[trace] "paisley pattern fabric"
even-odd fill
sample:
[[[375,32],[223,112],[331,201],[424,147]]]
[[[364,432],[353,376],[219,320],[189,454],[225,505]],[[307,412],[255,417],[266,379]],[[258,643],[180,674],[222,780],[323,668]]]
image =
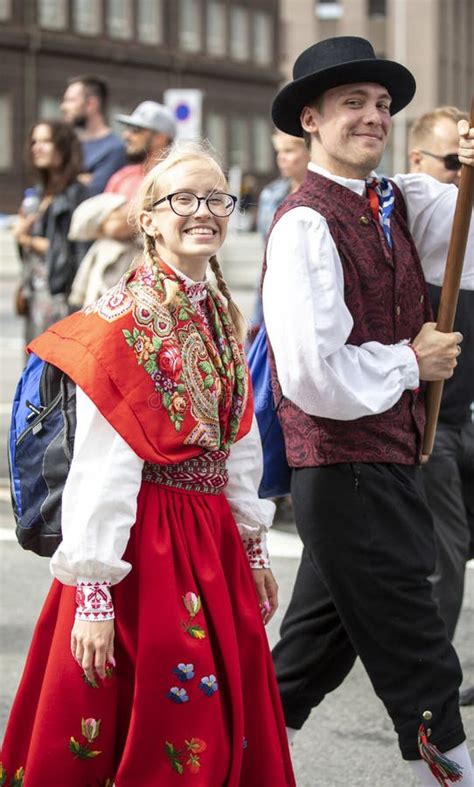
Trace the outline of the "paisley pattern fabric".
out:
[[[88,395],[107,419],[142,459],[155,464],[174,464],[196,456],[203,451],[228,450],[234,441],[250,429],[252,411],[248,373],[243,350],[234,337],[230,320],[221,297],[211,286],[197,283],[194,291],[188,293],[185,283],[163,264],[158,267],[146,263],[124,276],[117,285],[88,307],[57,324],[31,344],[32,351],[65,371]],[[178,291],[171,305],[163,305],[171,283]]]
[[[344,298],[354,322],[347,344],[357,346],[373,340],[387,345],[411,340],[431,317],[431,310],[421,264],[408,227],[404,200],[396,185],[392,184],[395,199],[390,218],[390,226],[393,248],[389,247],[383,227],[372,215],[369,199],[315,172],[308,171],[300,189],[288,197],[275,216],[275,223],[288,211],[295,207],[306,206],[324,216],[340,256],[344,277]],[[347,421],[311,416],[304,412],[288,399],[283,399],[279,412],[283,430],[288,464],[293,467],[321,466],[344,462],[375,462],[413,464],[418,463],[425,420],[424,396],[421,388],[419,392],[406,390],[396,404],[386,412]],[[270,358],[277,399],[281,392],[271,351]]]

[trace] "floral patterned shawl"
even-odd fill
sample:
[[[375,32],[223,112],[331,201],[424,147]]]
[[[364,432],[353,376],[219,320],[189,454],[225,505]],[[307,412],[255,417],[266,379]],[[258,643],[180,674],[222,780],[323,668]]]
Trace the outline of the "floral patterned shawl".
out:
[[[207,320],[193,306],[187,295],[184,283],[165,265],[158,267],[145,263],[128,273],[110,290],[96,302],[56,324],[29,345],[29,350],[63,370],[85,391],[108,421],[143,460],[160,464],[172,464],[197,456],[205,450],[227,449],[250,429],[253,411],[249,387],[249,377],[243,350],[232,335],[230,319],[219,295],[208,285],[206,302]],[[179,283],[176,301],[172,306],[164,306],[166,279]]]

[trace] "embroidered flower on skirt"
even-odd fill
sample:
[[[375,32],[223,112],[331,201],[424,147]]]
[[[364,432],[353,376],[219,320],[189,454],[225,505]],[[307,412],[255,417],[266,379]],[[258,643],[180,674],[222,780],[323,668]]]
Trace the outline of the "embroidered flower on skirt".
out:
[[[184,688],[172,687],[168,693],[167,692],[167,697],[175,703],[180,704],[185,703],[189,701],[189,696]]]
[[[78,580],[76,587],[76,612],[75,616],[76,620],[102,621],[114,619],[114,608],[110,590],[111,583],[105,581],[99,582],[95,582],[84,580]]]
[[[185,682],[191,680],[195,675],[194,669],[194,665],[192,664],[179,663],[173,670],[173,674],[177,676],[180,681]]]
[[[218,685],[217,681],[216,676],[211,674],[211,675],[203,677],[200,682],[199,687],[207,696],[211,696],[218,691]]]

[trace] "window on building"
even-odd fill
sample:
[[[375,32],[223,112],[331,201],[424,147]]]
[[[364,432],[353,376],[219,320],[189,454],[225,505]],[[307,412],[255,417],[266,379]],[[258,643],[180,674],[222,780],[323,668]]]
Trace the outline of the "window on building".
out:
[[[230,124],[230,166],[239,166],[244,170],[250,169],[249,160],[249,155],[248,132],[247,123],[245,119],[238,117],[233,117]]]
[[[66,28],[67,15],[66,8],[66,0],[39,0],[37,8],[38,8],[38,24],[43,28],[58,30]]]
[[[11,0],[0,0],[0,21],[5,21],[10,19],[12,10],[11,5]]]
[[[205,126],[206,130],[206,136],[220,157],[225,162],[227,150],[227,127],[226,118],[222,115],[216,112],[211,111],[207,113]]]
[[[189,51],[197,51],[201,49],[201,17],[199,0],[180,0],[179,29],[179,43],[182,49]]]
[[[271,139],[271,129],[267,118],[262,116],[253,119],[253,130],[254,172],[261,174],[266,174],[272,171],[273,167],[273,149]]]
[[[207,7],[206,47],[209,54],[217,56],[225,56],[227,51],[226,42],[226,8],[223,2],[216,0],[209,0]]]
[[[60,106],[61,99],[51,95],[42,95],[39,100],[39,117],[42,119],[61,119],[62,117]]]
[[[83,35],[96,36],[101,32],[101,5],[95,0],[73,0],[73,26],[75,31]]]
[[[243,61],[248,60],[250,56],[249,33],[249,13],[247,9],[239,6],[236,6],[231,9],[231,33],[230,37],[231,45],[231,55],[234,59]]]
[[[253,60],[260,65],[271,65],[273,61],[273,24],[272,19],[268,13],[258,11],[254,13],[253,26]]]
[[[13,159],[13,147],[12,124],[12,108],[10,95],[4,94],[0,94],[0,170],[7,170],[12,167]]]
[[[107,5],[107,31],[109,36],[113,38],[124,40],[132,38],[132,19],[131,0],[108,0]]]
[[[336,20],[341,18],[343,14],[342,2],[339,0],[317,0],[315,7],[315,15],[321,20]]]
[[[145,43],[154,44],[162,42],[163,38],[163,0],[139,0],[137,12],[137,32],[139,40]]]
[[[386,0],[368,0],[368,13],[370,17],[377,16],[386,16]]]

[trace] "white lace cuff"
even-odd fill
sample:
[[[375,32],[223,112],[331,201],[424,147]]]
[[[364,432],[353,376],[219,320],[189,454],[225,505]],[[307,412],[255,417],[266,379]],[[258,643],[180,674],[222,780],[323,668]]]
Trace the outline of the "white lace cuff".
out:
[[[75,616],[76,620],[98,621],[113,620],[115,616],[113,603],[110,588],[111,583],[106,581],[78,580],[76,584],[76,612]]]
[[[245,532],[241,534],[242,541],[246,552],[250,567],[253,569],[261,569],[270,567],[270,560],[266,540],[266,530],[262,530],[253,533]]]

